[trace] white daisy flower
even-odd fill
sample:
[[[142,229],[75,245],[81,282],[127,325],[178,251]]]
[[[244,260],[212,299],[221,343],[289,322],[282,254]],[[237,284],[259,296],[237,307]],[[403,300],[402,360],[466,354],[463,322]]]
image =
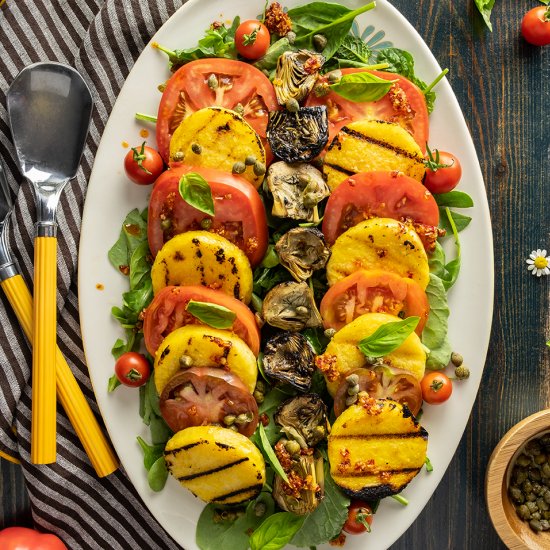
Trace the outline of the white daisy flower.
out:
[[[547,251],[545,250],[537,249],[536,251],[532,251],[529,257],[526,261],[528,265],[528,270],[534,275],[540,277],[543,275],[550,275],[550,257],[547,257]]]

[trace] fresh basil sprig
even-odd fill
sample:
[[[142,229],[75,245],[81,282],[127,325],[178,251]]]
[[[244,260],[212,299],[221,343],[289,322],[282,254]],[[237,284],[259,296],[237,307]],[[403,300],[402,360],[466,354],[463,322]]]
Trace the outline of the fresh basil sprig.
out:
[[[190,300],[186,306],[186,310],[199,320],[204,323],[216,329],[227,329],[232,327],[236,317],[236,313],[229,309],[223,306],[211,303]]]
[[[375,101],[386,95],[395,81],[383,79],[368,72],[359,72],[344,75],[337,83],[330,85],[330,88],[339,95],[353,102],[360,102]]]
[[[190,205],[200,211],[213,216],[215,214],[212,193],[208,182],[199,174],[195,172],[191,172],[182,176],[179,182],[179,193],[184,200]]]
[[[251,550],[278,550],[284,547],[292,538],[301,527],[305,520],[305,516],[298,516],[289,512],[280,512],[269,517],[254,531],[250,537],[250,546]]]
[[[400,346],[405,340],[415,329],[419,321],[419,317],[409,317],[401,321],[387,323],[378,328],[373,334],[365,338],[358,343],[358,348],[365,356],[375,358],[384,356],[392,352]]]
[[[269,462],[277,474],[287,483],[289,482],[288,478],[286,473],[282,467],[275,453],[272,448],[264,428],[263,424],[260,422],[258,425],[261,447],[267,457]]]

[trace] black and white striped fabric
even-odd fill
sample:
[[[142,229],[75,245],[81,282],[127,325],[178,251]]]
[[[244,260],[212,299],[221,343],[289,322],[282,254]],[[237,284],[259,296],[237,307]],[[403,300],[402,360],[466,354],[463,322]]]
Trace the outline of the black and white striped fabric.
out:
[[[84,360],[79,324],[76,278],[77,256],[81,219],[87,184],[101,135],[121,87],[134,62],[157,29],[183,4],[185,0],[8,0],[0,7],[0,154],[4,159],[16,203],[10,222],[8,243],[25,280],[32,287],[35,197],[30,186],[22,182],[16,163],[7,119],[6,92],[11,82],[22,68],[33,62],[51,60],[70,64],[82,74],[93,93],[95,105],[89,136],[77,177],[63,191],[58,211],[58,343],[95,413],[99,415]],[[179,548],[152,517],[121,470],[101,480],[97,478],[63,410],[58,406],[57,423],[57,461],[54,465],[36,466],[29,462],[31,403],[30,372],[32,363],[30,348],[4,295],[0,294],[0,451],[21,461],[24,470],[35,522],[41,529],[58,534],[70,549],[174,549]]]

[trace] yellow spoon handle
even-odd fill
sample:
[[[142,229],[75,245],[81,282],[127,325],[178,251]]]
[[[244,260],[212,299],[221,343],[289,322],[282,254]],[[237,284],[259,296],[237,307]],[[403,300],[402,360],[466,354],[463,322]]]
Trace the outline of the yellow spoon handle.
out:
[[[58,397],[72,424],[98,476],[103,477],[109,475],[118,468],[118,461],[109,443],[99,425],[85,397],[60,350],[56,347],[56,377]],[[21,275],[16,275],[0,283],[28,339],[33,342],[32,323],[33,304],[31,295]]]

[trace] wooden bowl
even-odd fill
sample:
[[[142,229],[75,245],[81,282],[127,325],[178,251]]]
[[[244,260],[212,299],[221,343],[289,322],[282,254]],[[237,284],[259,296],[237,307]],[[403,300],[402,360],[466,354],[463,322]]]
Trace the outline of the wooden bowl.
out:
[[[493,525],[504,544],[511,550],[550,550],[550,531],[536,533],[530,528],[529,524],[518,517],[508,494],[508,487],[512,466],[520,451],[529,440],[550,431],[550,408],[531,415],[511,428],[501,440],[494,450],[490,458],[487,471],[485,484],[486,500],[489,513]]]

